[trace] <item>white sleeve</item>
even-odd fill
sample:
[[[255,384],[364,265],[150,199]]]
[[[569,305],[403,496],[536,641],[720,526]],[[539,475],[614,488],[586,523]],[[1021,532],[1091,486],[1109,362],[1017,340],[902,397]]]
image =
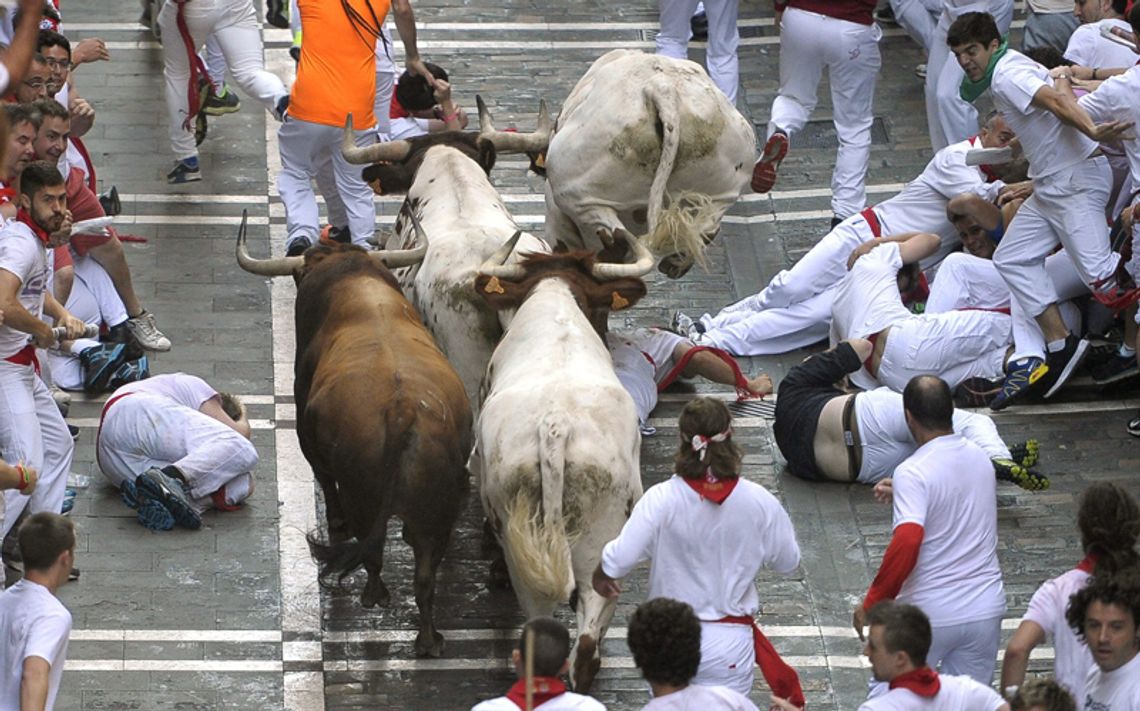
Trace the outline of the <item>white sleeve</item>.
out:
[[[932,187],[940,194],[948,200],[964,193],[974,193],[990,199],[986,194],[989,190],[989,184],[985,182],[983,175],[977,167],[965,165],[965,154],[959,151],[944,151],[935,159]]]
[[[1006,703],[994,690],[979,683],[971,686],[964,700],[964,707],[980,711],[997,711],[1003,707]]]
[[[1011,455],[1008,448],[998,433],[996,426],[992,419],[986,415],[955,409],[953,415],[953,428],[955,432],[961,435],[984,450],[991,459],[996,458],[1009,459]]]
[[[71,619],[69,613],[51,614],[36,619],[35,623],[30,628],[20,662],[34,656],[42,658],[50,664],[61,656],[63,649],[67,646],[71,627]]]
[[[799,566],[801,556],[793,525],[787,512],[773,496],[767,510],[767,519],[760,534],[771,547],[771,553],[765,565],[772,570],[782,575],[787,575],[791,573]]]
[[[28,249],[29,241],[10,234],[0,236],[0,268],[10,272],[18,278],[22,283],[26,281],[35,265],[35,255],[33,251]]]
[[[672,486],[668,480],[650,488],[637,503],[617,538],[604,546],[600,563],[602,571],[611,578],[623,578],[639,564],[651,558],[652,545],[657,536],[657,529],[662,500],[667,493],[666,487]]]
[[[1059,592],[1056,579],[1051,579],[1044,582],[1034,593],[1022,619],[1037,624],[1051,636],[1057,628],[1058,622],[1063,621],[1068,601],[1059,599]]]
[[[1091,67],[1095,56],[1095,48],[1098,37],[1098,29],[1093,25],[1082,25],[1077,28],[1070,37],[1068,44],[1064,53],[1064,58],[1080,66]]]
[[[924,526],[927,509],[927,494],[924,483],[917,474],[909,470],[909,465],[905,463],[897,468],[892,479],[893,507],[893,529],[905,523],[914,523]]]
[[[991,88],[992,92],[998,94],[1007,100],[1020,112],[1024,114],[1029,111],[1034,97],[1041,87],[1050,85],[1045,81],[1045,71],[1042,67],[1038,72],[1031,67],[1019,63],[1008,66],[1001,73],[994,76]]]
[[[206,402],[218,394],[216,390],[199,377],[185,374],[176,378],[173,389],[178,402],[194,409],[199,409]]]
[[[1084,95],[1078,99],[1078,103],[1090,116],[1094,122],[1101,123],[1116,120],[1130,120],[1131,105],[1128,86],[1126,82],[1116,77],[1112,77],[1105,81],[1094,91]]]

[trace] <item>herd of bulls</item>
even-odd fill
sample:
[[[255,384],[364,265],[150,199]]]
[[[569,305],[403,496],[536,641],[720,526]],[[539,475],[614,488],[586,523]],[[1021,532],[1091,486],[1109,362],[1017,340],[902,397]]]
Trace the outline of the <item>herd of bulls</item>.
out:
[[[328,543],[311,542],[324,574],[346,575],[363,565],[369,576],[361,599],[365,607],[388,604],[389,592],[380,578],[388,520],[396,515],[415,557],[415,596],[420,615],[416,654],[440,657],[444,640],[433,624],[434,578],[474,476],[489,526],[502,548],[510,580],[526,616],[550,615],[558,605],[574,601],[578,627],[570,677],[579,690],[588,690],[600,666],[600,645],[616,604],[594,593],[589,581],[606,542],[616,537],[640,494],[640,436],[633,401],[619,383],[603,339],[608,313],[634,305],[647,291],[642,278],[658,263],[662,273],[679,278],[696,262],[748,180],[755,151],[754,130],[695,63],[618,49],[599,58],[570,92],[555,126],[542,106],[535,133],[497,132],[481,100],[479,134],[455,132],[356,148],[347,129],[343,153],[350,162],[369,164],[363,174],[377,192],[408,194],[385,249],[371,252],[349,245],[317,246],[298,257],[257,260],[246,251],[244,219],[236,253],[242,269],[265,276],[292,275],[297,282],[295,390],[298,437],[327,502]],[[545,241],[520,231],[488,177],[498,153],[528,153],[534,169],[547,175]]]

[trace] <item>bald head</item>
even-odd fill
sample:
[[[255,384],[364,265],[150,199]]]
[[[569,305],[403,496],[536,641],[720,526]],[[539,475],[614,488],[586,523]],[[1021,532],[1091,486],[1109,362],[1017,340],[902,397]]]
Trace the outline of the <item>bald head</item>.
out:
[[[952,432],[953,401],[950,389],[946,382],[934,375],[919,375],[909,381],[903,392],[904,409],[914,423],[931,432]]]

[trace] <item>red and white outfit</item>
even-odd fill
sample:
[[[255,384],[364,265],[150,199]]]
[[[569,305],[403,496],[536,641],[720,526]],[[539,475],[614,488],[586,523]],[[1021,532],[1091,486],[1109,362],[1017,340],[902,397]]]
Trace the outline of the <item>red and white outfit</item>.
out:
[[[879,570],[862,604],[868,610],[881,600],[893,599],[918,606],[930,619],[933,640],[926,662],[950,674],[966,674],[985,686],[991,684],[1000,636],[1001,619],[1006,607],[997,551],[996,483],[989,454],[957,433],[937,437],[922,446],[896,470],[893,479],[893,535]]]
[[[935,673],[928,667],[920,671],[934,676],[937,684],[909,685],[897,678],[890,683],[890,691],[865,701],[857,711],[997,711],[1007,703],[991,688],[969,677]]]
[[[747,697],[733,690],[723,686],[709,686],[697,684],[690,684],[681,690],[664,696],[653,698],[641,711],[690,711],[698,709],[705,709],[709,711],[758,711],[757,706]]]
[[[565,685],[560,679],[549,677],[535,677],[532,702],[534,711],[601,711],[605,711],[605,706],[592,697],[567,691]],[[519,680],[511,688],[506,695],[482,702],[474,706],[471,711],[514,711],[525,710],[525,681]]]
[[[229,426],[199,411],[200,407],[219,393],[200,378],[182,373],[156,376],[121,387],[112,394],[103,410],[96,441],[98,465],[116,489],[153,467],[175,466],[185,476],[194,505],[201,512],[213,506],[222,509],[238,506],[253,490],[252,472],[258,462],[258,453],[251,442]]]
[[[882,33],[872,16],[876,0],[789,0],[783,13],[780,28],[779,93],[772,105],[768,129],[769,138],[778,128],[792,138],[808,121],[817,103],[817,92],[823,69],[828,70],[832,96],[834,123],[839,143],[832,183],[832,211],[839,217],[848,218],[866,206],[865,183],[870,155],[874,92],[881,63],[878,43]]]
[[[0,535],[5,537],[26,507],[33,514],[44,511],[60,513],[74,449],[74,444],[63,418],[39,372],[39,366],[29,334],[0,324],[0,450],[7,462],[21,462],[39,472],[38,485],[30,497],[13,488],[3,492],[5,510]],[[52,263],[47,233],[32,224],[26,214],[21,210],[17,219],[9,221],[0,233],[0,268],[16,276],[22,283],[17,297],[20,303],[33,317],[42,318],[45,295],[50,279]]]
[[[735,104],[739,82],[738,55],[739,35],[737,27],[739,0],[703,0],[704,7],[708,22],[708,33],[706,61],[709,76],[731,103]],[[660,19],[660,30],[656,38],[656,54],[678,59],[688,59],[688,43],[691,36],[691,19],[700,0],[658,0]]]
[[[1065,59],[1083,67],[1104,69],[1130,67],[1136,64],[1140,56],[1126,46],[1108,39],[1101,34],[1103,27],[1118,28],[1131,34],[1132,29],[1129,23],[1123,19],[1107,18],[1097,21],[1080,25],[1071,35],[1064,53]]]
[[[21,686],[25,659],[37,657],[49,663],[47,698],[44,708],[53,709],[63,675],[73,617],[63,604],[44,586],[26,579],[22,579],[0,595],[0,694],[0,711],[21,711]]]
[[[831,329],[832,346],[843,340],[872,337],[889,327],[889,332],[876,377],[872,376],[865,366],[849,376],[856,386],[868,390],[884,385],[900,393],[914,375],[937,374],[953,388],[969,378],[980,377],[995,379],[1002,377],[1005,351],[1010,339],[1010,316],[990,311],[956,311],[938,314],[912,315],[903,305],[898,291],[897,274],[903,265],[898,242],[884,242],[859,258],[840,284],[833,307]]]
[[[615,373],[623,387],[633,398],[638,414],[640,424],[644,427],[658,401],[658,385],[668,375],[675,365],[673,353],[677,346],[689,340],[667,330],[652,328],[641,328],[631,332],[609,331],[606,335],[606,343],[614,364]]]
[[[775,497],[760,485],[744,479],[719,480],[717,493],[701,494],[696,489],[704,480],[691,482],[676,475],[648,489],[634,508],[619,537],[604,546],[600,566],[610,578],[623,578],[644,560],[651,560],[647,599],[666,597],[689,603],[701,621],[701,665],[692,683],[726,686],[746,696],[752,690],[755,663],[772,665],[762,669],[774,692],[783,697],[800,693],[797,705],[803,704],[797,676],[783,663],[755,626],[754,617],[760,607],[754,576],[764,567],[786,576],[799,566],[800,552],[790,518]],[[784,675],[773,685],[775,668]],[[719,505],[706,496],[723,497]]]
[[[1052,641],[1054,649],[1054,677],[1072,694],[1074,699],[1083,699],[1084,686],[1088,672],[1094,661],[1086,643],[1079,638],[1067,622],[1066,613],[1070,603],[1070,597],[1084,588],[1092,576],[1093,562],[1086,557],[1076,568],[1043,583],[1033,595],[1022,621],[1037,624]]]
[[[1095,665],[1090,670],[1086,680],[1084,697],[1081,701],[1081,711],[1134,711],[1140,708],[1140,654],[1137,654],[1126,664],[1111,672],[1105,672]]]

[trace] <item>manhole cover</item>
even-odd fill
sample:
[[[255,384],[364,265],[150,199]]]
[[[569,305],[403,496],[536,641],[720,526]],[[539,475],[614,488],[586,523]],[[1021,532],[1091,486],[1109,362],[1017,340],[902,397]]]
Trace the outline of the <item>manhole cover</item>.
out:
[[[769,419],[774,419],[775,415],[775,403],[767,400],[747,400],[728,403],[728,408],[734,417],[761,417]]]
[[[829,119],[810,120],[802,130],[795,135],[794,141],[797,148],[814,148],[821,149],[838,147],[838,140],[833,122]],[[890,139],[883,118],[877,117],[873,121],[871,131],[871,139],[872,145],[889,145]],[[767,131],[767,123],[757,124],[757,134],[763,136]]]

